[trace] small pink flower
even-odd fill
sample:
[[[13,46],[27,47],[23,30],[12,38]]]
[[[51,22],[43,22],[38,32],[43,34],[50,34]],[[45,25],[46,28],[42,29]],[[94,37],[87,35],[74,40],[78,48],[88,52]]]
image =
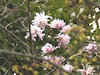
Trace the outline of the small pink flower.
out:
[[[41,48],[43,54],[47,54],[53,52],[56,48],[51,45],[53,44],[46,43],[48,44],[44,44],[46,45]]]
[[[44,56],[44,58],[45,60],[49,60],[49,61],[53,59],[52,58],[51,56]],[[43,61],[44,65],[45,63],[46,65],[47,61]]]
[[[45,60],[49,60],[53,58],[50,56],[44,56],[44,57]]]
[[[68,72],[70,72],[70,74],[73,70],[73,66],[69,64],[65,64],[67,65],[63,65],[62,68]]]
[[[93,65],[92,67],[88,67],[85,71],[85,69],[78,69],[77,71],[82,73],[82,75],[92,75],[92,74],[94,67]]]
[[[53,28],[58,29],[62,28],[66,23],[62,20],[56,19],[52,21],[51,22],[50,27]]]
[[[87,51],[91,56],[93,53],[97,54],[97,46],[95,42],[93,43],[89,43],[88,46],[85,47],[85,51]]]
[[[61,63],[65,61],[65,58],[63,57],[53,56],[55,57],[48,56],[44,56],[44,59],[47,60],[48,60],[53,63],[57,65],[63,64]],[[46,63],[46,61],[43,62]]]
[[[64,57],[60,57],[56,56],[53,58],[55,60],[50,60],[53,62],[57,65],[63,64],[61,63],[65,61],[65,58]]]
[[[87,51],[88,50],[92,50],[93,48],[93,44],[87,44],[89,45],[85,47]]]
[[[45,36],[45,34],[42,34],[43,30],[41,30],[41,28],[35,25],[33,25],[35,26],[31,25],[31,30],[32,40],[35,41],[36,41],[36,37],[38,36],[41,40],[43,40],[43,36]],[[27,39],[29,37],[30,37],[29,31],[25,37]]]
[[[58,46],[60,49],[61,44],[65,49],[66,47],[66,46],[70,41],[70,36],[67,34],[61,34],[57,36],[58,38],[57,42],[58,40]]]
[[[67,26],[64,26],[60,32],[62,33],[66,33],[66,32],[71,30],[71,28],[68,24]]]
[[[50,16],[45,15],[45,12],[44,11],[40,13],[36,13],[36,17],[35,15],[34,20],[32,20],[32,24],[35,25],[37,25],[40,26],[43,30],[45,27],[48,23],[49,19],[47,18],[53,18]]]
[[[81,72],[82,75],[87,75],[86,72],[86,70],[84,69],[78,69],[77,72]]]

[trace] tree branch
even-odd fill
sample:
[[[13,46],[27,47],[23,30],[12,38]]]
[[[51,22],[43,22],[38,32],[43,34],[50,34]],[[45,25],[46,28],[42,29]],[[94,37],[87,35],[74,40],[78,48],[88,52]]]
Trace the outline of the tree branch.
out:
[[[32,41],[31,28],[31,24],[30,11],[30,3],[29,5],[30,1],[31,0],[28,0],[28,18],[29,28],[30,40],[31,47],[30,52],[31,53],[33,54]]]
[[[10,52],[6,50],[5,52],[3,49],[0,49],[0,53],[2,53],[12,55],[20,56],[32,58],[39,61],[46,61],[54,66],[58,69],[69,74],[69,75],[73,75],[73,74],[68,72],[65,70],[61,68],[57,65],[53,63],[48,60],[44,59],[40,57],[36,57],[30,54],[25,54],[14,52]]]

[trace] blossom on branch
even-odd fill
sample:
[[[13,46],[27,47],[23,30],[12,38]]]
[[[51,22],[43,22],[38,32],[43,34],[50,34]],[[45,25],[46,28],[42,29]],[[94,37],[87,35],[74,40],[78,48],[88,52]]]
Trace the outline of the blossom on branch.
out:
[[[43,40],[43,36],[44,36],[46,35],[42,33],[43,31],[41,28],[36,25],[31,25],[31,29],[30,33],[31,31],[32,40],[35,41],[36,41],[36,37],[38,36],[41,40]],[[25,37],[27,39],[29,37],[30,37],[29,31]]]
[[[49,19],[53,18],[50,16],[45,15],[45,12],[44,11],[40,13],[36,13],[36,17],[35,15],[34,20],[32,20],[32,23],[33,25],[37,25],[40,26],[43,30],[45,27],[48,23]]]
[[[66,64],[61,67],[68,72],[72,73],[71,72],[73,71],[74,67],[73,66],[69,64]]]
[[[53,63],[57,65],[61,65],[65,60],[65,58],[60,56],[59,57],[57,56],[52,57],[50,56],[44,56],[44,59],[47,60],[48,60]],[[46,63],[46,61],[43,62]]]
[[[78,69],[77,72],[81,72],[82,74],[83,75],[94,75],[92,74],[94,67],[95,66],[90,66],[92,67],[88,67],[85,71],[85,69]]]
[[[59,32],[63,33],[67,33],[66,32],[71,30],[71,27],[68,25],[61,28],[63,29]]]
[[[46,45],[41,48],[43,54],[47,54],[52,52],[58,48],[51,45],[53,44],[46,43],[48,44],[44,44]]]
[[[95,42],[93,43],[89,43],[88,46],[85,47],[85,51],[86,51],[91,55],[95,53],[97,56],[97,46]]]
[[[67,34],[60,34],[57,36],[58,40],[57,38],[58,44],[59,49],[61,45],[65,48],[66,48],[66,46],[70,41],[70,36]]]
[[[50,26],[52,28],[59,29],[63,27],[64,25],[65,27],[66,22],[65,24],[64,20],[54,19],[56,20],[51,21]]]

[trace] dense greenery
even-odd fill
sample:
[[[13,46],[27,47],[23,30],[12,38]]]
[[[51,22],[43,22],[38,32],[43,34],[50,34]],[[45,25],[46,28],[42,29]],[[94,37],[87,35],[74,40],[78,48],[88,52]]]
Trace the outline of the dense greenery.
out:
[[[67,63],[67,61],[70,62],[71,65],[73,65],[74,69],[72,73],[74,75],[81,75],[81,73],[76,71],[79,69],[82,69],[87,63],[92,66],[94,66],[94,75],[99,75],[100,73],[100,30],[99,25],[100,19],[100,0],[29,0],[29,5],[30,7],[28,9],[28,0],[0,0],[0,75],[12,75],[13,73],[17,73],[15,74],[19,75],[62,75],[63,70],[54,70],[58,68],[51,65],[53,64],[48,63],[46,64],[41,63],[44,61],[34,59],[29,56],[24,56],[19,54],[25,54],[25,55],[29,54],[34,56],[35,57],[40,57],[42,58],[44,56],[41,56],[41,47],[48,43],[48,42],[55,46],[59,43],[56,42],[55,34],[56,36],[59,32],[59,30],[50,28],[51,27],[47,26],[46,27],[44,31],[45,35],[42,42],[37,36],[37,41],[35,42],[30,39],[31,38],[25,39],[26,32],[30,25],[30,23],[29,16],[32,21],[34,18],[35,14],[43,11],[48,15],[53,17],[49,23],[54,19],[61,19],[65,21],[67,23],[66,24],[70,25],[72,29],[71,30],[70,32],[66,32],[66,34],[70,35],[71,37],[70,43],[64,48],[62,47],[49,54],[46,55],[49,56],[62,56],[66,58],[66,60],[63,64]],[[92,57],[89,57],[89,55],[87,52],[83,51],[84,47],[88,45],[88,43],[93,42],[95,41],[98,48],[98,55],[93,54]],[[95,21],[97,28],[95,29],[93,24],[89,25],[94,21]],[[96,8],[98,8],[99,10],[98,12],[96,12]],[[52,38],[48,37],[49,34],[50,36],[51,34]],[[68,75],[67,73],[63,73],[64,75]],[[17,53],[20,55],[14,54],[12,53]],[[42,70],[45,68],[47,68],[46,70]],[[59,66],[61,68],[62,68],[60,64]],[[27,15],[29,14],[30,16]],[[6,52],[7,50],[7,54]]]

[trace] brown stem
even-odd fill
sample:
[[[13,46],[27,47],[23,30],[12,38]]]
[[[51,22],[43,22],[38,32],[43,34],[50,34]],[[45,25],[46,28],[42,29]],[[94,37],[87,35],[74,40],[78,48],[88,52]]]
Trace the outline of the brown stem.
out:
[[[31,47],[30,52],[33,54],[32,41],[31,28],[31,24],[30,11],[30,3],[29,5],[30,1],[31,0],[28,0],[28,18],[29,28],[30,40]]]

